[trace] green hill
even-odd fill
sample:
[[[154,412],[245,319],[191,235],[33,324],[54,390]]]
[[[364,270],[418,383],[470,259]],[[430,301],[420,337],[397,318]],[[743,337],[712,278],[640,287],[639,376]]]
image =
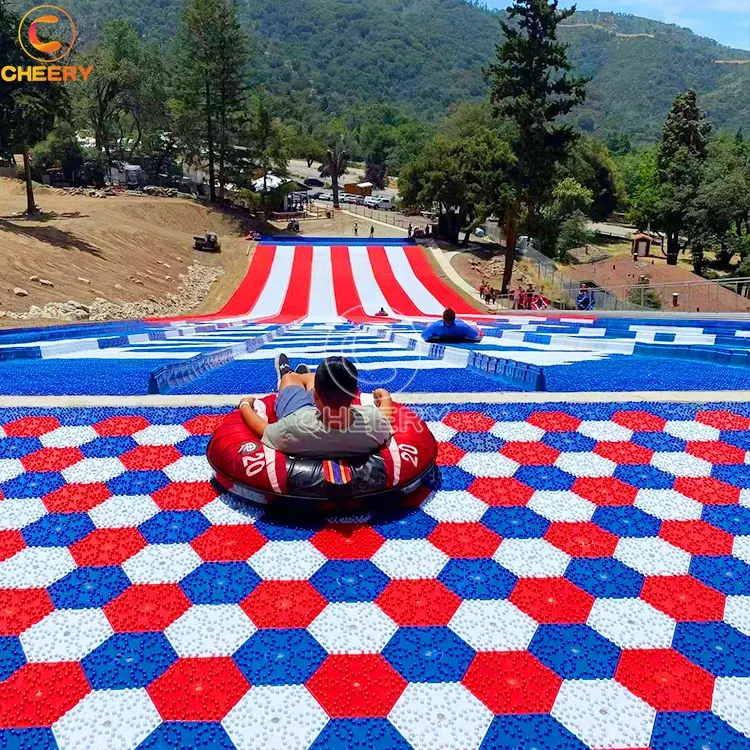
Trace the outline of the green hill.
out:
[[[253,74],[278,94],[293,96],[302,91],[326,112],[341,112],[355,102],[388,101],[427,121],[437,120],[457,101],[485,97],[487,88],[481,69],[490,59],[499,34],[496,12],[459,0],[297,0],[293,2],[269,2],[265,0],[237,0],[243,19],[253,31],[257,67]],[[674,95],[692,86],[701,94],[701,104],[717,126],[733,131],[740,128],[750,131],[750,63],[750,53],[729,49],[682,28],[632,16],[593,11],[578,13],[568,20],[560,37],[571,45],[571,57],[580,73],[592,77],[587,104],[575,111],[575,120],[583,130],[604,136],[616,132],[627,132],[637,141],[655,140]],[[105,21],[122,15],[132,18],[141,35],[167,44],[173,39],[181,0],[70,0],[66,5],[79,22],[83,43],[94,38]]]

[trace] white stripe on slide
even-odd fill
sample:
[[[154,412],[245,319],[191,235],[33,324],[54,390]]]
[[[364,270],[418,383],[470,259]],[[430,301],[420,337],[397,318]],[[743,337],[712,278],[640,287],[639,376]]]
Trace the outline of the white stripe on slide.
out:
[[[249,316],[253,318],[263,318],[277,316],[281,310],[290,282],[295,247],[281,245],[276,247],[273,263],[264,287]]]
[[[335,296],[334,291],[331,255],[331,247],[314,245],[313,250],[313,257],[310,296],[307,319],[336,321],[341,319],[337,313]]]
[[[373,316],[382,308],[392,316],[394,312],[389,306],[375,278],[370,261],[367,246],[349,246],[349,252],[353,277],[362,306],[366,315]]]
[[[425,287],[415,274],[406,256],[403,247],[385,247],[386,255],[396,278],[401,286],[412,301],[425,315],[442,315],[445,308]]]

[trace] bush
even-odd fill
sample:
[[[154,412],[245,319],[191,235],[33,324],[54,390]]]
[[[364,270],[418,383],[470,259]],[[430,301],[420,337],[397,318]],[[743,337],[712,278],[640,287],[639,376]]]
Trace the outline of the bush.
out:
[[[633,304],[642,306],[648,309],[658,310],[662,308],[662,301],[657,292],[650,287],[648,279],[632,289],[629,294],[629,301]]]
[[[587,229],[587,219],[583,213],[576,211],[569,218],[565,219],[561,225],[557,240],[555,249],[557,259],[562,263],[568,263],[569,259],[568,252],[573,249],[592,243],[594,239],[594,233]]]

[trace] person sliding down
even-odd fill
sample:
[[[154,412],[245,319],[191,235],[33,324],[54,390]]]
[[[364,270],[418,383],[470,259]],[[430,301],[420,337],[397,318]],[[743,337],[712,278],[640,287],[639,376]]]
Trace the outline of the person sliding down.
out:
[[[325,359],[313,376],[306,365],[300,365],[293,372],[286,354],[278,354],[275,363],[278,379],[278,396],[275,407],[278,422],[270,424],[252,409],[255,398],[243,398],[239,405],[243,420],[249,429],[268,447],[288,455],[319,458],[344,458],[371,453],[387,442],[392,435],[393,403],[390,393],[383,388],[373,391],[375,406],[352,404],[358,390],[358,373],[354,364],[345,357],[336,356]]]
[[[448,340],[453,341],[460,340],[472,342],[477,342],[482,339],[482,334],[478,328],[471,324],[457,318],[454,310],[448,308],[444,312],[441,320],[436,321],[429,325],[422,333],[422,338],[426,341],[439,341]]]

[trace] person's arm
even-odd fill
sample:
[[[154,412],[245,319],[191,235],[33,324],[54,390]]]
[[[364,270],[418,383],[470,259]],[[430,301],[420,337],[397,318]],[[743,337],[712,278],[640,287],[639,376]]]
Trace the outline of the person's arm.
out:
[[[391,425],[394,423],[394,410],[392,396],[386,389],[378,388],[373,391],[373,397],[375,405]]]
[[[239,409],[244,423],[258,438],[262,438],[268,425],[267,421],[260,417],[253,408],[254,401],[254,397],[242,398],[239,404]]]

